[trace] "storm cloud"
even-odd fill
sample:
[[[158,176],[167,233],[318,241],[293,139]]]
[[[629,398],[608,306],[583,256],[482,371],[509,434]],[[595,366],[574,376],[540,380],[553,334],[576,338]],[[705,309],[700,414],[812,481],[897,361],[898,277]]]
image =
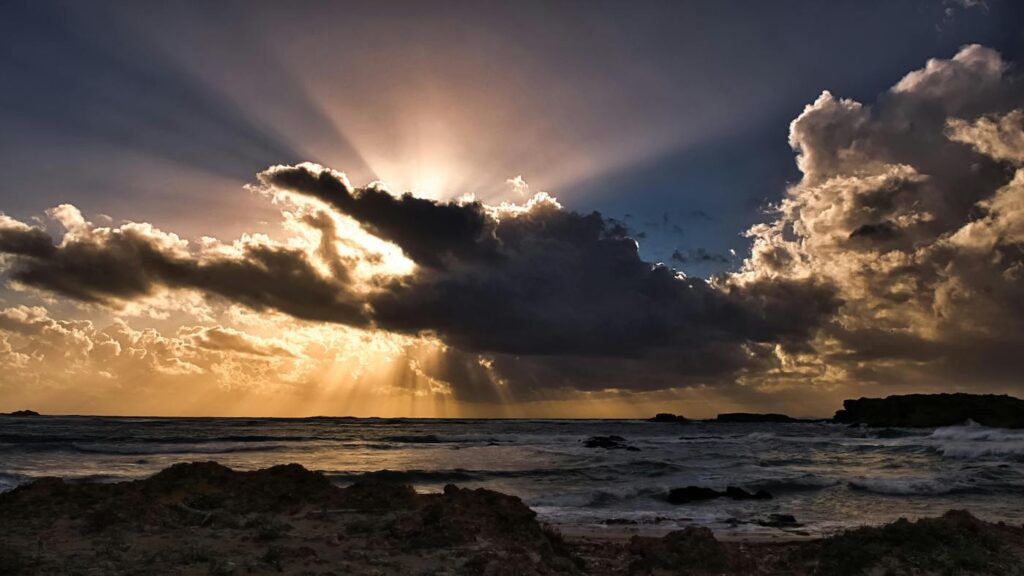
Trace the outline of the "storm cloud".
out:
[[[84,301],[112,304],[150,295],[161,289],[191,289],[257,309],[273,309],[302,319],[369,327],[411,335],[433,335],[460,351],[530,358],[549,357],[547,371],[574,357],[660,364],[656,371],[677,382],[705,381],[729,375],[760,360],[750,346],[767,345],[801,348],[838,306],[833,289],[812,279],[792,279],[719,287],[640,258],[637,244],[620,224],[597,213],[581,214],[563,209],[553,198],[540,194],[523,206],[488,207],[476,202],[444,202],[391,194],[381,187],[353,188],[341,173],[312,164],[272,167],[258,177],[265,186],[319,200],[382,240],[391,241],[418,266],[409,274],[378,274],[362,287],[353,286],[350,267],[333,248],[337,240],[332,218],[308,218],[304,221],[322,236],[315,253],[270,242],[246,242],[228,252],[193,249],[177,237],[143,224],[127,224],[115,229],[90,226],[73,207],[63,206],[50,213],[67,230],[58,243],[40,229],[7,218],[0,227],[0,248],[6,253],[11,277],[18,282]],[[608,378],[590,378],[587,386],[609,386]]]
[[[486,396],[486,378],[512,384],[515,391],[541,388],[646,390],[695,385],[719,386],[744,395],[789,386],[883,385],[912,387],[954,381],[980,387],[1019,386],[1024,328],[1024,134],[1023,85],[996,51],[969,45],[947,60],[931,60],[867,105],[823,92],[790,125],[790,142],[803,178],[791,186],[766,222],[749,229],[752,253],[737,272],[705,280],[643,259],[624,225],[597,212],[584,214],[564,209],[554,198],[540,193],[524,205],[489,206],[477,201],[441,201],[393,193],[380,183],[355,188],[343,173],[314,164],[271,167],[257,176],[267,194],[291,196],[318,206],[301,222],[320,238],[313,249],[252,237],[221,248],[198,247],[143,223],[103,229],[87,223],[72,206],[50,212],[66,231],[56,240],[38,226],[0,217],[0,252],[10,277],[18,283],[84,301],[114,306],[169,289],[193,290],[257,310],[274,310],[300,319],[439,338],[452,354],[430,377],[450,380],[458,397]],[[398,249],[413,264],[405,271],[358,272],[374,255],[338,250],[348,239],[337,223],[348,222]],[[193,338],[200,345],[253,350],[236,335],[224,332]],[[712,254],[680,255],[681,263]]]

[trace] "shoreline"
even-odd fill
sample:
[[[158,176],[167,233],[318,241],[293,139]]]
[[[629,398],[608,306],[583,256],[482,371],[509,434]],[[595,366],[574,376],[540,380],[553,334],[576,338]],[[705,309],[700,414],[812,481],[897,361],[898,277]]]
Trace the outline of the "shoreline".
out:
[[[984,522],[963,511],[951,511],[940,517],[850,530],[831,536],[760,538],[717,537],[709,528],[689,527],[656,535],[639,535],[628,526],[590,527],[554,527],[544,524],[519,498],[485,489],[470,489],[448,484],[441,493],[418,493],[407,485],[360,481],[344,488],[294,463],[240,473],[213,462],[178,463],[146,479],[114,483],[71,483],[55,478],[40,479],[1,494],[0,573],[14,575],[66,573],[97,574],[342,574],[479,575],[492,576],[710,574],[763,575],[862,574],[880,567],[893,573],[938,574],[951,571],[968,574],[1024,574],[1024,527]]]

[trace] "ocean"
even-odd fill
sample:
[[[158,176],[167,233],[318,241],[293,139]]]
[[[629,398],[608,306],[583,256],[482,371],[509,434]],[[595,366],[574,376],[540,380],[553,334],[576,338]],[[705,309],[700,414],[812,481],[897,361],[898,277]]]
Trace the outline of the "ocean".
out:
[[[721,535],[822,535],[853,526],[940,514],[950,509],[966,509],[986,520],[1020,523],[1024,516],[1024,430],[1004,430],[968,425],[934,429],[867,429],[827,423],[658,423],[630,420],[453,420],[321,418],[298,419],[220,418],[0,417],[0,492],[42,476],[59,476],[72,481],[108,482],[145,477],[177,462],[213,460],[240,470],[294,462],[322,472],[341,485],[368,478],[408,483],[423,491],[440,491],[446,483],[489,488],[521,497],[546,523],[597,530],[625,525],[652,532],[694,525],[710,527]],[[669,489],[693,485],[721,489],[731,486],[770,492],[771,500],[734,500],[723,498],[682,505],[669,504],[664,498]],[[586,448],[583,441],[597,435],[618,435],[637,450]],[[770,526],[773,515],[793,515],[798,525]]]

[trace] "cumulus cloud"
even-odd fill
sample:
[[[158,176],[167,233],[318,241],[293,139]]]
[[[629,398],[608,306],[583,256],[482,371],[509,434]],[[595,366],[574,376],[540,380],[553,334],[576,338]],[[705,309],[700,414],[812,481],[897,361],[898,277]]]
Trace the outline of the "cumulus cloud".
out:
[[[64,205],[51,211],[50,215],[65,227],[64,237],[57,243],[43,230],[6,217],[0,220],[0,250],[8,255],[10,276],[17,282],[57,293],[80,301],[113,304],[151,295],[163,288],[194,289],[259,309],[274,309],[301,318],[360,324],[365,322],[361,304],[352,300],[347,292],[348,278],[344,267],[335,267],[332,274],[322,274],[305,250],[274,243],[259,237],[248,237],[236,243],[231,250],[190,250],[188,242],[145,223],[128,223],[116,228],[92,227],[73,206]]]
[[[17,282],[87,302],[117,305],[169,289],[195,290],[258,310],[275,310],[303,319],[374,328],[412,336],[434,335],[459,352],[500,355],[526,363],[517,382],[533,381],[528,369],[584,374],[568,366],[595,358],[648,363],[655,380],[627,382],[623,373],[613,370],[565,381],[569,387],[657,387],[667,383],[708,383],[765,360],[751,349],[760,345],[800,347],[837,306],[832,289],[810,278],[719,287],[640,259],[637,244],[622,225],[597,213],[581,214],[563,209],[553,198],[540,193],[524,205],[486,206],[478,202],[445,202],[392,194],[378,184],[355,189],[340,172],[311,164],[272,167],[259,175],[260,182],[275,193],[282,191],[321,202],[336,211],[334,217],[317,211],[303,216],[300,222],[320,236],[304,248],[256,237],[241,240],[227,249],[212,240],[197,246],[145,224],[130,223],[114,228],[92,226],[72,207],[63,205],[49,214],[66,229],[62,238],[54,241],[40,229],[8,218],[0,224],[0,248],[6,253],[11,276]],[[343,258],[335,217],[351,219],[366,231],[397,246],[416,266],[404,274],[371,274],[357,287],[352,267],[371,256]],[[192,337],[200,345],[234,346],[236,352],[254,354],[254,348],[229,333],[207,331]],[[800,294],[800,304],[792,307],[787,295]],[[465,373],[467,382],[480,376],[475,368]],[[462,366],[474,365],[475,358],[463,358]],[[542,367],[529,359],[548,358]]]
[[[544,193],[521,205],[488,206],[473,200],[439,201],[392,193],[382,184],[354,187],[343,173],[314,164],[275,166],[257,175],[261,188],[290,205],[291,228],[300,236],[281,243],[254,234],[227,245],[209,239],[193,244],[144,223],[95,227],[70,205],[48,213],[65,231],[55,240],[41,228],[0,215],[0,254],[13,281],[81,301],[117,307],[170,290],[187,290],[251,310],[280,312],[295,318],[443,342],[440,358],[408,357],[403,373],[426,383],[431,394],[475,401],[510,400],[554,390],[648,390],[707,385],[737,397],[775,393],[798,387],[962,385],[1013,386],[1023,365],[1016,352],[1024,343],[1024,121],[1022,85],[996,51],[973,45],[908,74],[870,104],[823,93],[791,123],[789,140],[803,178],[791,186],[768,220],[748,230],[752,252],[739,271],[705,281],[642,259],[636,242],[622,224],[599,214],[568,211]],[[224,326],[203,326],[176,334],[173,349],[259,358],[301,358],[294,345],[263,340]],[[168,370],[208,369],[181,354]],[[716,256],[699,251],[676,258],[682,263]],[[24,354],[6,342],[7,355]]]
[[[835,380],[911,386],[1006,386],[1019,382],[1020,360],[1007,352],[1024,344],[1024,285],[1021,274],[1024,264],[1022,146],[1022,86],[996,51],[974,45],[964,47],[950,60],[930,60],[924,68],[908,74],[870,106],[824,93],[791,124],[790,139],[804,177],[788,190],[774,221],[751,228],[752,255],[733,281],[815,277],[836,287],[844,304],[835,318],[811,344],[819,353],[803,360],[833,367]]]

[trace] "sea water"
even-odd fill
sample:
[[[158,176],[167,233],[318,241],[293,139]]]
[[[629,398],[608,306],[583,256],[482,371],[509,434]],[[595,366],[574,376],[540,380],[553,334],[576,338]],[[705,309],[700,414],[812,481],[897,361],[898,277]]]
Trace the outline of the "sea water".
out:
[[[950,509],[966,509],[985,520],[1024,522],[1024,430],[991,429],[972,424],[934,429],[871,429],[826,423],[736,424],[695,422],[686,424],[620,420],[460,420],[317,418],[302,419],[206,418],[0,417],[0,491],[45,475],[77,481],[107,482],[143,478],[177,462],[214,460],[235,469],[252,469],[293,462],[324,473],[341,486],[363,479],[409,483],[422,491],[440,491],[446,483],[489,488],[521,497],[544,521],[557,525],[599,529],[627,525],[639,530],[662,531],[690,525],[708,526],[720,534],[769,535],[787,532],[813,536],[849,527],[940,514]],[[693,485],[721,489],[731,486],[771,492],[772,500],[713,500],[683,505],[669,504],[664,497],[670,489]],[[595,435],[617,435],[638,450],[586,448],[583,441]],[[768,526],[773,514],[792,514],[800,526]]]

